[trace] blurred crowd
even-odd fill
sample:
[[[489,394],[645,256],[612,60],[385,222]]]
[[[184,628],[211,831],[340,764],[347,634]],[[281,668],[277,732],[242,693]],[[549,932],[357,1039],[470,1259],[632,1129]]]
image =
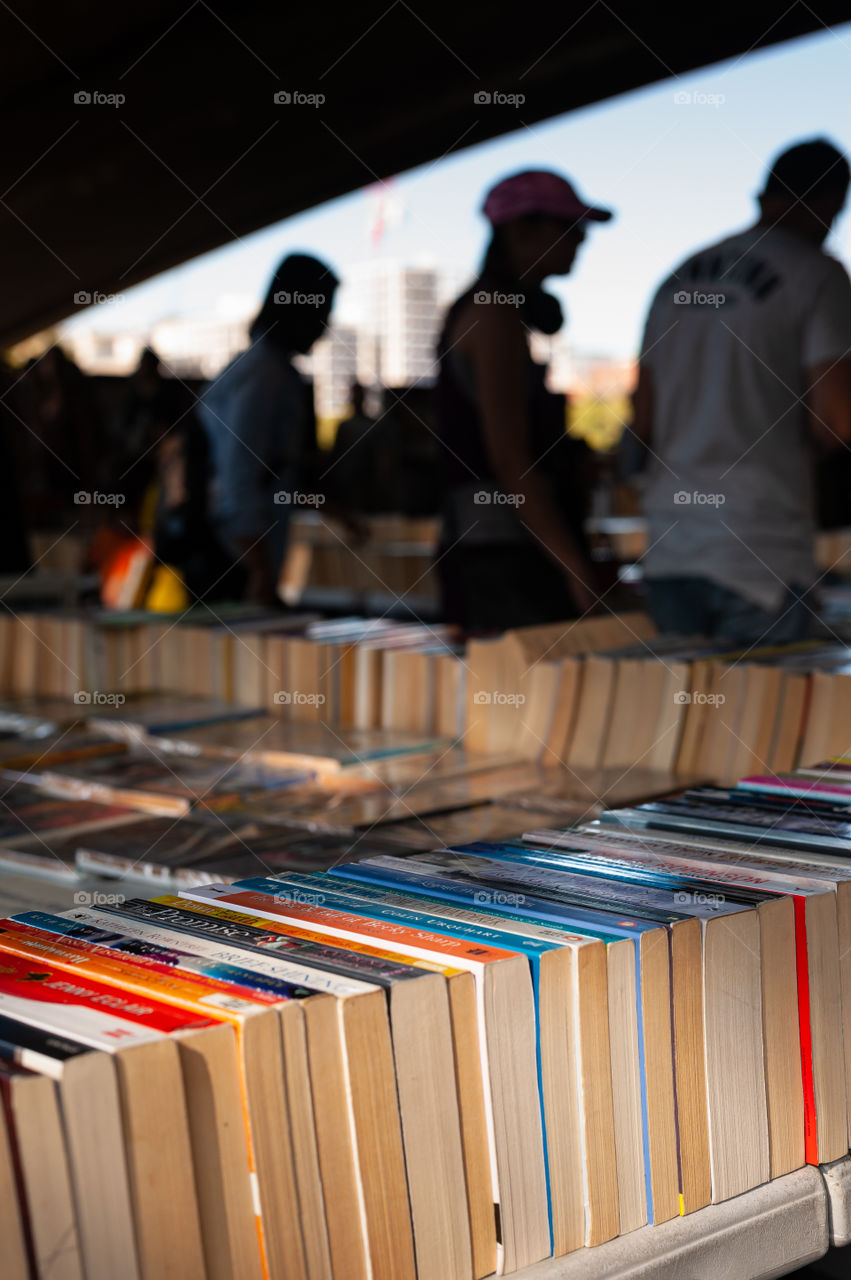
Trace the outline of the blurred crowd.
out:
[[[60,347],[53,346],[18,370],[0,365],[0,574],[19,574],[34,566],[30,535],[41,534],[41,544],[72,535],[87,546],[80,569],[98,568],[121,543],[141,538],[150,546],[154,560],[176,570],[190,600],[248,599],[276,605],[275,574],[284,550],[282,535],[266,570],[272,523],[285,524],[301,495],[320,495],[322,510],[341,520],[345,536],[357,541],[365,536],[368,516],[395,512],[410,517],[436,515],[440,508],[440,461],[430,389],[383,389],[375,414],[365,412],[366,389],[355,382],[350,389],[351,411],[338,425],[332,449],[319,449],[310,381],[290,370],[295,401],[283,408],[302,422],[299,443],[285,469],[276,457],[263,458],[265,440],[251,445],[220,418],[216,394],[206,394],[201,380],[174,376],[151,347],[143,350],[136,370],[126,378],[86,375]],[[256,381],[257,369],[247,360],[244,371],[269,416],[268,433],[275,433],[282,407]],[[245,413],[262,434],[264,427],[256,407],[227,404],[224,411],[240,431]],[[263,546],[263,556],[252,557],[252,541]],[[240,543],[242,527],[248,530],[247,543]]]
[[[568,431],[569,405],[548,387],[546,368],[531,357],[530,334],[554,335],[565,323],[559,303],[543,284],[570,272],[592,227],[609,222],[612,212],[585,201],[564,175],[527,170],[497,182],[482,204],[489,236],[478,274],[447,311],[436,352],[437,384],[380,391],[352,385],[350,409],[329,449],[319,448],[312,390],[298,365],[329,326],[338,282],[327,263],[296,253],[280,262],[250,331],[249,345],[206,387],[175,377],[149,348],[128,380],[90,379],[57,346],[2,378],[0,572],[19,572],[29,565],[25,529],[87,530],[91,565],[100,567],[126,541],[142,541],[154,564],[171,572],[186,601],[232,599],[280,607],[279,582],[294,512],[313,505],[336,521],[351,544],[365,537],[365,517],[382,512],[440,516],[441,539],[436,556],[445,619],[470,632],[563,620],[607,608],[611,588],[586,536],[593,494],[612,487],[618,466],[640,493],[649,536],[642,566],[648,607],[662,630],[749,642],[800,638],[810,625],[816,522],[851,525],[851,283],[843,266],[822,248],[848,197],[849,161],[830,141],[813,139],[785,149],[767,170],[754,223],[691,255],[662,282],[648,310],[630,421],[625,422],[619,461],[598,458]]]

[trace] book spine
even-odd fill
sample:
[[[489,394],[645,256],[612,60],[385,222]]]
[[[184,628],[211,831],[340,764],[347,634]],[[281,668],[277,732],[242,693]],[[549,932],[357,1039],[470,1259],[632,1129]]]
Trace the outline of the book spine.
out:
[[[131,918],[137,922],[175,931],[180,937],[197,935],[209,943],[247,950],[253,952],[252,966],[259,956],[274,964],[290,962],[294,965],[312,963],[329,974],[337,974],[340,978],[373,983],[385,983],[413,976],[410,967],[369,955],[328,946],[311,940],[303,941],[286,933],[266,930],[227,919],[228,913],[222,909],[220,918],[216,914],[220,909],[192,902],[192,910],[130,899],[123,904],[104,908],[119,921]],[[279,962],[280,955],[287,959]],[[191,906],[187,899],[184,906]]]
[[[139,992],[145,996],[152,988],[164,1002],[232,1025],[241,1045],[243,1020],[269,1004],[261,992],[246,993],[243,989],[195,975],[179,975],[165,966],[158,966],[163,972],[153,972],[141,963],[142,957],[135,957],[132,964],[102,958],[97,952],[105,949],[86,944],[76,948],[72,939],[54,940],[49,934],[45,943],[38,935],[38,931],[21,927],[15,933],[8,929],[0,934],[0,950],[26,960],[41,960],[44,956],[52,966],[71,974],[82,971],[84,975],[125,992]],[[253,1186],[256,1179],[256,1163],[243,1055],[240,1051],[240,1083],[247,1156]],[[268,1280],[267,1251],[259,1201],[255,1203],[257,1235],[264,1276]]]
[[[805,1159],[808,1164],[818,1165],[818,1136],[814,1086],[810,999],[809,970],[806,930],[806,906],[804,898],[796,898],[794,906],[795,937],[801,1061],[804,1105]]]
[[[118,927],[127,933],[121,935],[167,947],[175,946],[186,947],[189,958],[203,957],[207,960],[236,967],[246,975],[245,986],[272,991],[286,986],[292,994],[301,995],[304,988],[343,997],[359,994],[373,989],[376,984],[357,979],[348,975],[340,976],[318,967],[301,965],[297,956],[285,951],[283,959],[278,959],[276,954],[257,948],[248,952],[244,947],[224,944],[214,937],[207,937],[197,932],[181,933],[146,920],[131,917],[111,919],[93,912],[75,911],[71,913],[76,920],[86,916],[89,924],[97,930],[104,926]]]
[[[0,1015],[99,1048],[113,1049],[120,1045],[145,1042],[160,1034],[207,1025],[212,1017],[207,1011],[200,1017],[187,1017],[185,1011],[146,995],[144,999],[78,973],[69,978],[49,960],[38,965],[38,982],[33,982],[33,960],[4,949],[2,972],[0,976]]]
[[[145,938],[144,933],[129,934],[101,928],[82,922],[30,911],[11,919],[52,934],[89,943],[115,953],[118,959],[128,956],[134,961],[141,959],[143,963],[147,957],[191,978],[196,975],[225,983],[230,986],[272,996],[278,1001],[298,997],[300,987],[330,989],[326,976],[316,971],[294,965],[280,966],[277,974],[258,972],[235,963],[240,954],[232,950],[229,956],[213,955],[183,950],[173,944],[183,939],[179,933],[164,943]],[[334,994],[349,995],[370,989],[367,983],[333,983]]]
[[[334,940],[334,945],[329,945],[325,933],[290,923],[268,920],[269,934],[298,952],[302,947],[309,948],[308,954],[321,960],[321,967],[332,972],[340,971],[345,976],[361,977],[372,982],[394,981],[412,976],[411,968],[439,972],[450,978],[462,970],[440,962],[407,956],[388,947],[358,942]],[[252,918],[226,907],[175,898],[164,895],[156,901],[166,903],[173,902],[191,909],[188,914],[227,923],[234,922],[243,927],[249,926]]]
[[[406,908],[382,911],[387,899],[382,886],[375,885],[376,892],[369,894],[369,907],[363,900],[367,895],[361,891],[361,886],[351,884],[347,878],[322,875],[311,876],[294,873],[266,883],[275,884],[275,893],[284,899],[289,895],[297,901],[299,896],[310,891],[333,909],[344,911],[353,910],[359,915],[372,915],[420,930],[433,929],[441,934],[449,933],[457,938],[462,937],[472,944],[481,942],[502,951],[522,952],[528,955],[537,955],[552,948],[553,944],[524,938],[522,948],[517,937],[494,926],[465,921],[463,934],[460,927],[450,928],[449,923],[443,916]]]
[[[762,891],[758,881],[750,885],[721,869],[715,874],[713,868],[692,864],[690,870],[684,866],[685,859],[668,859],[663,856],[635,854],[624,846],[613,849],[595,845],[577,852],[574,845],[570,850],[550,852],[531,847],[512,846],[505,852],[482,848],[482,855],[499,862],[505,862],[565,871],[595,881],[600,879],[622,881],[659,888],[675,895],[685,887],[692,892],[711,891],[718,880],[734,890],[731,900],[749,904],[772,895]]]
[[[482,934],[484,930],[458,930],[436,917],[418,916],[411,912],[382,913],[353,898],[350,907],[342,894],[321,894],[323,904],[308,904],[286,895],[286,886],[277,885],[278,898],[265,892],[241,890],[236,886],[223,886],[221,890],[214,886],[182,890],[180,896],[192,901],[223,902],[251,915],[277,920],[291,921],[300,926],[305,920],[332,934],[356,935],[366,941],[377,938],[389,943],[394,949],[412,951],[416,954],[426,953],[441,958],[452,955],[461,959],[474,958],[477,963],[484,963],[518,953],[519,947],[501,948],[471,939],[471,933]],[[325,905],[333,897],[334,905]]]
[[[616,845],[608,845],[594,833],[593,848],[608,856],[626,858],[632,863],[671,872],[695,881],[702,880],[707,884],[736,885],[769,894],[793,893],[795,884],[810,890],[823,890],[830,887],[828,876],[822,874],[812,878],[809,884],[802,883],[814,871],[823,873],[825,868],[802,864],[803,877],[796,875],[794,869],[754,856],[749,859],[733,850],[727,857],[723,850],[702,852],[700,848],[674,843],[669,844],[641,838],[640,846],[618,841]],[[544,843],[550,833],[539,832],[528,836],[531,845]]]
[[[672,890],[599,875],[595,877],[538,865],[523,857],[502,860],[476,855],[475,869],[468,864],[461,875],[438,864],[432,865],[425,861],[419,862],[415,856],[397,867],[394,859],[380,857],[353,864],[356,871],[362,870],[367,874],[387,872],[405,878],[408,883],[415,884],[419,877],[426,885],[433,879],[440,881],[447,879],[464,883],[484,883],[485,892],[491,890],[493,882],[500,881],[529,886],[555,901],[567,901],[579,905],[585,902],[600,910],[630,910],[664,923],[672,922],[681,915],[699,913],[695,905],[682,912],[674,912],[674,894]],[[707,905],[707,914],[713,914],[713,908]]]
[[[523,894],[483,887],[474,883],[434,877],[412,881],[382,871],[375,875],[363,875],[361,869],[363,863],[336,869],[339,876],[357,882],[359,895],[362,890],[412,890],[424,898],[434,898],[468,907],[486,907],[501,915],[505,914],[523,919],[532,916],[557,927],[580,932],[587,928],[603,931],[617,937],[633,937],[644,928],[654,927],[646,920],[623,922],[614,910],[593,910]]]
[[[0,927],[0,949],[33,959],[45,958],[47,962],[70,971],[78,971],[99,981],[128,990],[136,990],[193,1012],[222,1010],[236,1018],[278,1003],[280,998],[258,991],[249,993],[232,983],[191,972],[183,972],[144,955],[116,954],[109,949],[82,939],[52,935],[44,931],[6,920]]]
[[[518,935],[560,947],[573,943],[586,942],[592,935],[603,941],[611,941],[615,936],[607,937],[600,931],[572,931],[549,924],[533,916],[507,916],[485,905],[471,910],[468,906],[436,900],[428,902],[432,914],[467,925],[498,929],[513,936]],[[359,881],[350,881],[351,891],[357,898],[415,912],[424,905],[422,898],[415,894]]]

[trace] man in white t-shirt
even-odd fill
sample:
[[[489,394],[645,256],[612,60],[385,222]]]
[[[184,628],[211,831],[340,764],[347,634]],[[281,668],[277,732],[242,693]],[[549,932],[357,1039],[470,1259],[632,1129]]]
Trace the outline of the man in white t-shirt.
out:
[[[830,143],[818,139],[788,148],[773,164],[759,199],[761,215],[756,224],[690,256],[660,287],[650,308],[643,340],[635,402],[634,434],[648,446],[644,499],[649,528],[644,566],[650,611],[661,630],[683,634],[702,634],[746,644],[797,639],[805,634],[812,613],[804,597],[814,583],[814,465],[817,452],[847,447],[851,441],[851,282],[844,268],[820,247],[844,204],[849,184],[849,161]]]

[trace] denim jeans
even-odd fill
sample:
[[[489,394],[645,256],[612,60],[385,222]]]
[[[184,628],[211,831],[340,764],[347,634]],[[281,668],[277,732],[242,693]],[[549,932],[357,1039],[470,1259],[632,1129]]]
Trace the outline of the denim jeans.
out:
[[[705,578],[684,576],[647,579],[648,608],[653,620],[661,632],[690,636],[701,636],[746,645],[794,642],[806,637],[814,618],[808,605],[806,591],[796,587],[789,587],[785,598],[777,611],[767,610],[726,587]]]

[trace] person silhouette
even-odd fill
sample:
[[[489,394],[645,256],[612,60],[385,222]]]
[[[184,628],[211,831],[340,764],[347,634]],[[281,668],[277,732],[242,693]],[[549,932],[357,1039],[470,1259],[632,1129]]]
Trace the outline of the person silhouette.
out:
[[[583,506],[566,426],[564,398],[548,393],[544,367],[531,360],[527,330],[553,334],[562,326],[559,302],[541,288],[546,277],[570,272],[589,223],[609,220],[611,212],[586,204],[564,177],[547,171],[526,171],[504,179],[489,192],[482,209],[493,231],[478,278],[450,307],[438,345],[437,409],[445,488],[442,541],[438,558],[445,617],[469,630],[497,629],[565,619],[594,609],[598,600],[595,577],[586,549],[582,524]]]
[[[815,513],[813,475],[816,452],[836,449],[851,442],[851,281],[842,265],[823,251],[823,243],[845,203],[849,182],[849,161],[831,142],[816,138],[785,149],[773,162],[758,200],[761,214],[755,224],[691,255],[659,287],[647,317],[639,365],[632,432],[646,447],[644,505],[649,527],[644,567],[650,612],[662,631],[706,635],[744,644],[791,641],[805,635],[813,613],[806,597],[816,578],[814,558]]]
[[[338,281],[326,264],[306,254],[291,254],[279,264],[251,330],[251,347],[236,357],[204,392],[197,411],[209,438],[212,469],[211,516],[220,541],[245,571],[244,599],[253,603],[278,606],[277,585],[285,550],[287,530],[298,486],[306,482],[307,462],[317,449],[311,390],[293,364],[293,355],[308,353],[327,326]]]

